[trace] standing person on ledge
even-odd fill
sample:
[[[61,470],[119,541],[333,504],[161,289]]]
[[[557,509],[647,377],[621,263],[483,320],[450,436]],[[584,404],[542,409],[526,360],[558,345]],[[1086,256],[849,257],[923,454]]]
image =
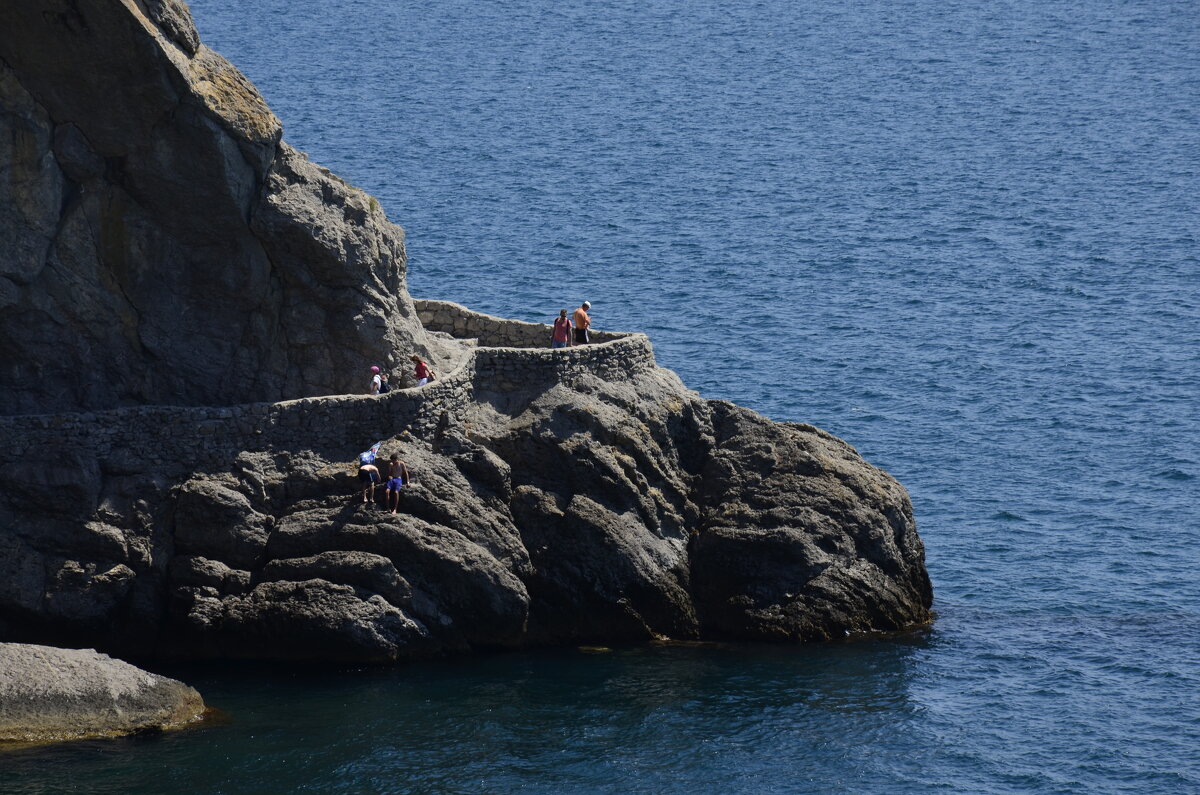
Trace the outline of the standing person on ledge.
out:
[[[591,322],[588,312],[591,306],[590,302],[584,301],[580,307],[575,310],[574,315],[574,337],[576,345],[583,344],[587,344],[590,342],[588,330],[590,328]]]
[[[380,390],[382,383],[380,367],[372,365],[370,371],[373,373],[371,383],[369,394],[374,395],[380,394]]]
[[[414,373],[417,380],[416,386],[425,386],[430,380],[434,380],[436,376],[426,363],[418,355],[414,354],[410,357],[414,365]]]
[[[567,318],[567,309],[562,309],[558,318],[556,318],[553,325],[552,340],[552,348],[563,348],[567,347],[571,344],[570,339],[572,327],[571,321]]]
[[[411,482],[410,474],[405,463],[399,459],[397,454],[392,454],[389,459],[388,472],[388,479],[386,485],[387,506],[392,514],[396,514],[399,506],[401,489]]]

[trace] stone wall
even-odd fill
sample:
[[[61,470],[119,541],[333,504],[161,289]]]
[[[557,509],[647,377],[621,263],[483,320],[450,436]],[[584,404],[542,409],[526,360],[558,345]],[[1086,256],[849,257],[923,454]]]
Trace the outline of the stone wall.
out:
[[[246,404],[220,408],[155,406],[112,410],[103,412],[0,417],[0,473],[18,478],[21,467],[40,467],[69,450],[77,460],[82,454],[105,470],[138,472],[147,469],[147,463],[166,476],[201,471],[227,469],[240,451],[309,449],[332,460],[350,460],[374,441],[409,430],[418,437],[431,434],[445,413],[460,418],[471,401],[474,361],[468,360],[454,372],[426,387],[394,391],[382,396],[349,395],[299,399],[277,403]]]
[[[480,348],[475,353],[475,383],[477,389],[508,391],[518,391],[531,385],[557,381],[570,384],[579,375],[590,374],[609,381],[627,380],[632,374],[657,367],[649,340],[644,334],[630,334],[605,343],[561,349],[540,349]]]
[[[421,322],[427,330],[445,332],[462,339],[476,339],[480,347],[550,348],[552,326],[548,324],[524,322],[497,317],[473,311],[454,302],[422,299],[413,299]],[[629,333],[598,331],[591,334],[593,343],[603,343],[628,337]]]
[[[0,417],[0,476],[9,482],[22,480],[22,471],[60,461],[65,453],[83,478],[97,467],[106,472],[143,472],[150,468],[168,477],[227,469],[241,451],[310,450],[331,460],[350,460],[372,442],[408,431],[418,438],[429,438],[444,418],[462,421],[478,390],[507,391],[557,381],[568,383],[583,373],[618,382],[657,365],[647,336],[629,333],[607,343],[556,350],[550,349],[478,348],[457,368],[425,386],[395,390],[383,395],[340,395],[215,408],[162,406],[138,407],[97,412]]]

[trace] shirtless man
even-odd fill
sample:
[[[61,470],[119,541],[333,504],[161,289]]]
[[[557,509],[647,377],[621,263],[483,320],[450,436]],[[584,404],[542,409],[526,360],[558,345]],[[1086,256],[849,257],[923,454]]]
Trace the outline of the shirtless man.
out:
[[[398,455],[392,454],[389,459],[388,470],[388,479],[386,485],[387,506],[392,514],[397,513],[400,499],[400,491],[405,485],[410,483],[410,474],[405,463],[399,460]]]
[[[591,323],[588,311],[591,305],[589,301],[584,301],[581,306],[574,311],[574,336],[575,344],[586,344],[590,342],[588,331]]]
[[[362,502],[374,501],[374,490],[376,485],[380,479],[380,474],[378,469],[374,464],[360,463],[358,470],[358,481],[363,484],[362,497]]]

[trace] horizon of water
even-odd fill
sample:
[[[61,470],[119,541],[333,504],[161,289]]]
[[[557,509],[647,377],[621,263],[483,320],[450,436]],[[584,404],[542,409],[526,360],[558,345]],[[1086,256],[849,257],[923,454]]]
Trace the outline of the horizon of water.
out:
[[[927,552],[938,618],[927,631],[817,646],[679,645],[503,654],[380,670],[214,665],[173,669],[229,715],[226,723],[186,733],[20,751],[0,756],[0,791],[28,792],[71,787],[105,790],[573,791],[1200,792],[1200,257],[1200,11],[1188,2],[914,0],[886,6],[762,0],[742,5],[663,0],[502,4],[253,0],[237,5],[191,1],[202,39],[251,77],[283,122],[285,140],[371,194],[408,234],[410,292],[499,315],[541,321],[590,299],[597,327],[648,332],[659,360],[705,397],[732,400],[779,420],[810,422],[838,434],[908,487]]]

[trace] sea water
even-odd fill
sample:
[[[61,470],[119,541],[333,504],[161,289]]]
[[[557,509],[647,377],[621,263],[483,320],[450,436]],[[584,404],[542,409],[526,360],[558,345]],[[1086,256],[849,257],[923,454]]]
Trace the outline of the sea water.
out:
[[[674,1],[191,0],[202,37],[254,80],[283,122],[287,141],[373,195],[408,234],[410,292],[509,317],[542,322],[589,299],[596,328],[646,331],[660,360],[705,397],[733,400],[779,420],[811,422],[840,435],[909,488],[935,588],[937,620],[928,631],[818,646],[659,646],[496,655],[381,670],[215,665],[171,669],[227,713],[224,721],[198,731],[2,754],[0,790],[460,792],[1200,792],[1200,150],[1200,7],[1183,0],[908,0],[894,3]]]

